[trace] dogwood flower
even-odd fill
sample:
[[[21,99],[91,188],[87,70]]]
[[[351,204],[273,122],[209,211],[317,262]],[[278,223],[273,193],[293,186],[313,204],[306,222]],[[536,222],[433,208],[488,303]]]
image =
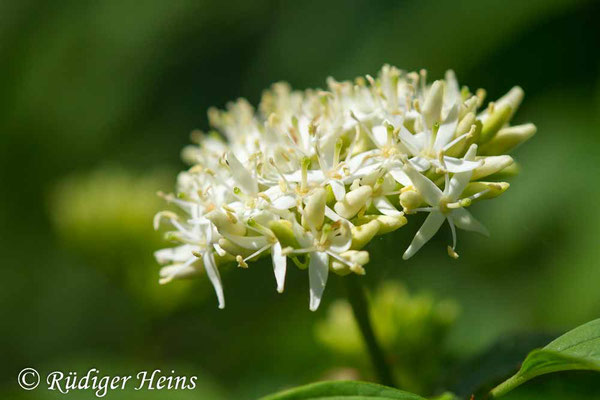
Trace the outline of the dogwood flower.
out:
[[[205,273],[215,288],[220,308],[225,306],[220,271],[234,264],[245,269],[260,258],[269,257],[273,267],[277,292],[284,292],[287,267],[294,265],[307,270],[310,285],[309,308],[314,311],[319,307],[330,272],[342,276],[350,273],[364,274],[369,260],[368,243],[377,235],[386,234],[406,225],[407,218],[417,212],[429,212],[428,216],[405,253],[404,258],[410,258],[448,221],[454,239],[447,253],[456,258],[456,227],[487,234],[485,229],[466,209],[472,202],[497,197],[508,189],[508,182],[497,182],[498,173],[514,171],[512,157],[506,154],[536,133],[533,124],[510,126],[510,121],[523,97],[522,89],[515,87],[497,101],[478,111],[484,100],[484,91],[479,90],[472,94],[467,87],[460,88],[453,72],[446,73],[444,79],[428,83],[425,71],[407,72],[385,65],[376,77],[368,75],[351,82],[328,79],[326,90],[295,91],[286,83],[277,83],[264,93],[256,110],[244,99],[227,104],[225,110],[209,109],[209,122],[215,130],[208,133],[194,131],[192,138],[195,144],[184,149],[183,158],[192,166],[178,175],[176,193],[162,196],[180,211],[167,210],[156,215],[155,226],[164,220],[175,229],[165,235],[177,246],[155,252],[155,256],[162,265],[160,283]]]
[[[472,201],[488,192],[488,188],[469,197],[459,198],[469,182],[473,172],[468,170],[454,174],[449,180],[448,173],[444,174],[445,186],[443,191],[430,180],[414,169],[408,162],[405,167],[406,173],[429,207],[416,208],[412,211],[420,211],[429,212],[428,216],[403,255],[403,259],[409,259],[428,241],[436,234],[443,222],[447,220],[451,229],[453,240],[452,247],[448,248],[449,255],[457,259],[458,255],[455,251],[456,245],[456,227],[465,230],[478,232],[485,235],[489,235],[487,229],[480,223],[465,209]],[[472,144],[465,156],[465,161],[471,161],[475,158],[477,146]]]

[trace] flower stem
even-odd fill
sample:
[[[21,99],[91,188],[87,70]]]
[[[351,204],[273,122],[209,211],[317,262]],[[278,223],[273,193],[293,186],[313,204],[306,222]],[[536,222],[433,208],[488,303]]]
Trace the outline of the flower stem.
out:
[[[347,282],[348,298],[352,308],[354,316],[358,324],[372,361],[378,380],[384,385],[391,386],[395,386],[392,376],[390,367],[387,362],[381,347],[378,342],[374,333],[369,313],[367,301],[364,290],[359,281],[357,276],[349,276],[343,279]]]

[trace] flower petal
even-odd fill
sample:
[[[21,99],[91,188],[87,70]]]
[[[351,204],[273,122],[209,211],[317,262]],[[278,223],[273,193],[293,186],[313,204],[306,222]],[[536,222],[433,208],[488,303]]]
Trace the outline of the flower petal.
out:
[[[482,165],[482,160],[476,161],[472,161],[446,156],[444,156],[444,166],[447,171],[451,173],[455,173],[470,172],[474,170]],[[435,163],[440,166],[439,163]]]
[[[402,215],[402,212],[398,211],[392,204],[385,196],[380,196],[373,199],[373,204],[377,210],[381,212],[384,215],[393,216],[397,216]]]
[[[413,185],[429,205],[433,206],[437,206],[442,198],[443,194],[441,190],[429,179],[420,173],[407,163],[404,168],[405,172],[410,179]]]
[[[428,170],[431,166],[431,163],[426,158],[419,156],[410,159],[409,161],[414,168],[418,171],[420,172],[424,172]]]
[[[453,209],[451,214],[454,224],[459,228],[464,230],[477,232],[485,236],[489,236],[489,232],[486,227],[473,217],[471,213],[463,208]]]
[[[193,251],[197,251],[199,247],[187,244],[186,245],[176,246],[178,247],[167,248],[161,249],[154,252],[154,256],[159,264],[165,264],[173,262],[178,263],[183,263],[191,257]]]
[[[373,136],[376,142],[377,147],[382,147],[386,145],[388,137],[387,128],[386,126],[382,125],[377,125],[372,128],[372,130]]]
[[[406,174],[401,167],[395,167],[391,169],[389,169],[389,171],[390,175],[399,183],[403,185],[404,186],[410,186],[412,183]]]
[[[402,143],[410,152],[414,156],[420,154],[421,145],[415,137],[405,126],[401,124],[399,132],[399,137]]]
[[[271,204],[275,209],[280,210],[288,210],[291,208],[295,207],[297,203],[297,201],[295,197],[291,195],[283,195],[273,201],[272,202]]]
[[[413,256],[422,246],[434,236],[441,226],[445,219],[444,215],[436,210],[431,212],[425,220],[423,224],[416,234],[411,243],[403,255],[403,259],[406,260]]]
[[[284,287],[286,271],[286,256],[282,252],[282,248],[280,242],[276,242],[271,248],[271,252],[273,265],[275,278],[277,283],[277,290],[280,294],[284,291]]]
[[[205,251],[202,256],[205,270],[213,286],[217,296],[218,300],[218,306],[221,310],[225,307],[225,303],[223,290],[220,276],[212,251]]]
[[[310,252],[309,272],[310,294],[310,303],[309,307],[311,311],[315,311],[318,309],[327,281],[329,269],[329,257],[327,253],[323,252]]]
[[[258,185],[256,179],[252,175],[243,165],[237,158],[232,151],[227,153],[227,161],[229,165],[234,180],[236,185],[240,187],[244,193],[251,195],[255,195],[258,191]]]
[[[329,183],[332,189],[336,201],[342,201],[345,195],[345,187],[343,182],[339,180],[335,180],[331,179]]]
[[[444,190],[448,197],[453,201],[457,201],[460,196],[463,192],[471,179],[473,174],[473,170],[468,170],[456,173],[452,177],[449,183],[449,187]],[[466,163],[472,163],[477,151],[477,146],[473,144],[469,148],[462,161]],[[450,157],[445,157],[444,161],[446,162],[446,158],[450,159]]]
[[[458,122],[458,117],[459,109],[458,104],[455,103],[453,107],[451,108],[447,117],[443,124],[441,124],[437,132],[434,144],[434,150],[439,151],[443,149],[453,138]]]

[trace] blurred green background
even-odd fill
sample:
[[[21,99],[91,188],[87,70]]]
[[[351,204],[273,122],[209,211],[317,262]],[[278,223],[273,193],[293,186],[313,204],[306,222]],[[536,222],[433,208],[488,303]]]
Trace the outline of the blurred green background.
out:
[[[528,350],[577,325],[600,316],[600,189],[597,184],[600,175],[599,2],[548,0],[435,1],[157,1],[0,1],[0,173],[3,191],[0,200],[1,271],[0,288],[0,398],[54,399],[45,389],[25,393],[16,386],[17,372],[28,365],[42,371],[98,369],[126,373],[158,368],[201,377],[198,390],[190,392],[155,392],[152,398],[189,399],[250,399],[279,389],[327,377],[371,378],[355,369],[362,366],[329,345],[323,329],[330,305],[345,295],[339,278],[330,279],[322,307],[315,314],[308,311],[308,280],[305,272],[290,269],[284,295],[277,295],[269,262],[223,273],[228,308],[218,311],[212,289],[205,279],[159,287],[152,251],[165,245],[152,229],[152,215],[164,205],[155,192],[172,190],[176,172],[184,167],[178,156],[194,128],[207,128],[206,108],[243,96],[256,105],[262,90],[277,80],[288,80],[295,88],[322,87],[327,76],[344,79],[375,72],[386,62],[408,70],[426,68],[433,79],[454,68],[461,84],[486,88],[491,101],[518,83],[527,95],[514,123],[535,122],[539,133],[514,154],[523,169],[503,198],[476,208],[475,214],[493,232],[489,240],[462,231],[459,237],[460,261],[451,260],[444,249],[451,233],[445,230],[425,250],[406,263],[398,257],[419,225],[418,219],[410,220],[408,226],[373,243],[364,283],[373,291],[384,281],[402,282],[404,309],[431,316],[437,300],[453,302],[451,319],[438,326],[437,317],[415,318],[402,325],[423,332],[421,347],[442,335],[420,371],[438,371],[434,376],[405,378],[425,395],[449,389],[466,396],[481,383],[508,375]],[[535,398],[535,385],[557,385],[555,380],[539,379],[513,398]],[[591,390],[588,382],[598,382],[584,373],[575,375],[567,387]],[[150,398],[148,392],[114,393],[107,398]],[[91,392],[79,392],[64,398],[90,398]],[[509,356],[493,363],[497,348]],[[600,398],[598,391],[577,398]],[[412,339],[400,338],[405,348]]]

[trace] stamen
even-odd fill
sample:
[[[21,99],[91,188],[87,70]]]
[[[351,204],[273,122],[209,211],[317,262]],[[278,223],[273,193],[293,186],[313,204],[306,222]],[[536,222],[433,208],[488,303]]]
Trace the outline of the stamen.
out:
[[[238,262],[238,267],[244,268],[248,268],[248,265],[241,255],[237,255],[236,258],[237,264]]]
[[[245,258],[242,260],[245,262],[252,259],[271,247],[271,244],[267,244],[261,248]],[[237,256],[236,259],[237,261]]]
[[[472,138],[476,129],[476,125],[474,124],[473,124],[468,132],[456,138],[449,143],[445,146],[443,147],[442,152],[446,152],[451,148],[460,142],[464,140],[467,140]]]

